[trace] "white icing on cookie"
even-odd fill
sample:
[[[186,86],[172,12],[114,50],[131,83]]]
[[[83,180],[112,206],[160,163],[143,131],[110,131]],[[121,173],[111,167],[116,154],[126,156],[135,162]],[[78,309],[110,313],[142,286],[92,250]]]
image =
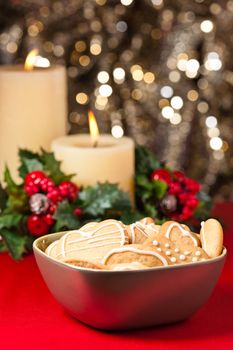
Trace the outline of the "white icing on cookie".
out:
[[[47,251],[45,251],[48,256],[52,255],[52,253],[54,249],[58,244],[58,240],[56,241],[55,241],[48,246],[46,250]]]
[[[190,232],[186,230],[179,224],[175,222],[171,224],[170,225],[167,230],[165,234],[165,237],[169,239],[170,239],[170,234],[173,228],[176,227],[180,230],[183,236],[187,236],[193,240],[195,246],[198,246],[196,239],[192,236]]]

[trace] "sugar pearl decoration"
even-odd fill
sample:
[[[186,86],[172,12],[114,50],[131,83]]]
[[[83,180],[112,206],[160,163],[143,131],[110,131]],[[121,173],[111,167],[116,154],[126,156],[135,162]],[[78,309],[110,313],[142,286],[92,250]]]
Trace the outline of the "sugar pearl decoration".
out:
[[[179,253],[179,248],[176,248],[174,249],[175,253]]]
[[[159,247],[158,246],[157,251],[161,252],[163,250]]]
[[[169,243],[165,243],[165,247],[168,248],[170,248],[170,244]]]
[[[160,243],[156,240],[153,240],[152,244],[156,246],[160,245],[158,244]]]
[[[179,256],[180,260],[184,261],[186,258],[186,256],[182,254]]]
[[[201,254],[201,252],[200,251],[196,251],[195,254],[196,256],[200,256]]]
[[[174,257],[172,257],[170,258],[171,262],[175,263],[176,262],[176,258]]]
[[[198,261],[198,258],[197,257],[193,257],[192,260],[194,262]]]
[[[168,256],[171,255],[171,251],[169,250],[168,250],[164,253]]]

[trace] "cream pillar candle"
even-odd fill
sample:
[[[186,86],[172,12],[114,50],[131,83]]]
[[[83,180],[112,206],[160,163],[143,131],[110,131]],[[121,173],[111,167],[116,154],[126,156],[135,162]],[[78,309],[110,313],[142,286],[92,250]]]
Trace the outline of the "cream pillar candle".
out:
[[[19,147],[23,148],[27,148],[33,151],[38,151],[41,147],[48,149],[53,139],[57,137],[65,135],[66,131],[67,103],[66,72],[64,66],[52,66],[48,68],[40,68],[27,71],[21,66],[1,66],[0,69],[0,179],[2,179],[5,163],[7,163],[12,173],[14,178],[18,178],[16,170],[18,163],[17,151]]]
[[[67,173],[72,173],[76,174],[73,180],[79,185],[85,186],[107,181],[111,183],[118,183],[121,189],[130,193],[132,201],[134,197],[134,143],[132,139],[127,137],[122,137],[121,139],[117,139],[109,135],[100,135],[98,141],[98,147],[92,147],[91,139],[88,134],[82,134],[80,135],[72,135],[55,139],[52,143],[52,149],[54,152],[57,159],[62,161],[62,170]]]

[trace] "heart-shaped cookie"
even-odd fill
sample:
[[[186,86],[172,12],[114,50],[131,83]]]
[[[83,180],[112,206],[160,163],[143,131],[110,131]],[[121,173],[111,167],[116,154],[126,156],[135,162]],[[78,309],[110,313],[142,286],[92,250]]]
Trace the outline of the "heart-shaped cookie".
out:
[[[75,259],[99,263],[107,252],[113,248],[117,248],[129,243],[129,239],[124,224],[116,220],[109,219],[98,223],[90,223],[78,230],[68,232],[59,240],[57,244],[48,249],[46,252],[50,256],[59,260]]]
[[[178,223],[174,221],[168,221],[163,224],[162,225],[160,229],[160,235],[164,236],[165,238],[170,239],[173,243],[174,241],[177,245],[181,245],[183,249],[187,249],[188,250],[192,247],[196,247],[200,246],[200,242],[198,238],[195,234],[191,232],[188,226]]]

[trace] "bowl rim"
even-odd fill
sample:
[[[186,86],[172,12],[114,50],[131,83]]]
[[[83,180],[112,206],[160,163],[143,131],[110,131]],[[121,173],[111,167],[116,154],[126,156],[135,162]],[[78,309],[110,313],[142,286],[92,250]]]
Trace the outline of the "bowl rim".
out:
[[[59,238],[68,231],[61,231],[63,232],[58,232],[45,235],[37,238],[33,243],[33,247],[34,255],[37,253],[42,257],[46,259],[47,261],[66,269],[89,273],[93,273],[97,274],[99,273],[104,274],[121,273],[119,274],[126,273],[137,273],[150,271],[173,270],[188,268],[191,266],[208,265],[225,259],[227,255],[227,250],[224,245],[222,252],[219,256],[202,261],[192,262],[174,265],[163,266],[149,267],[145,269],[125,270],[102,270],[91,268],[86,268],[69,264],[66,263],[53,258],[49,256],[38,247],[38,244],[43,240],[47,238],[53,238],[59,236]],[[55,239],[51,241],[51,243],[55,241]]]

